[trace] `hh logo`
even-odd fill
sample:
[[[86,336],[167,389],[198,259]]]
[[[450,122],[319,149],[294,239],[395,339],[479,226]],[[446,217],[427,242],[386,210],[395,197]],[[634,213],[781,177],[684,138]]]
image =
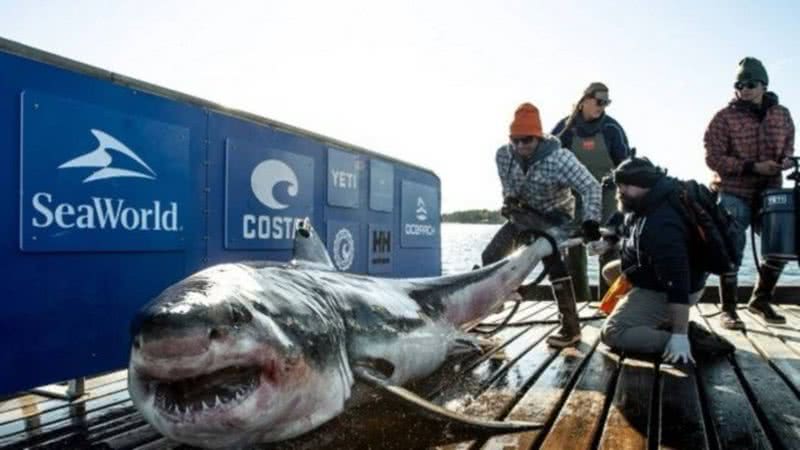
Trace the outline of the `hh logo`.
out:
[[[99,168],[82,181],[86,183],[103,179],[126,177],[134,177],[154,180],[157,174],[133,151],[117,139],[101,130],[91,129],[92,133],[98,141],[98,148],[68,161],[60,165],[59,169],[70,168]],[[115,153],[110,152],[110,150],[120,153],[136,163],[141,170],[140,171],[113,166]]]
[[[290,207],[286,202],[288,196],[297,197],[299,182],[296,174],[287,164],[279,160],[271,159],[262,162],[256,166],[251,175],[251,186],[254,194],[259,201],[267,207],[276,210],[281,210]],[[275,196],[275,190],[280,185],[279,191],[284,202],[280,201]]]
[[[387,253],[391,251],[391,231],[373,231],[373,235],[372,248],[373,253]]]
[[[583,139],[582,142],[582,148],[585,150],[591,151],[595,150],[595,142],[593,138],[591,139]]]

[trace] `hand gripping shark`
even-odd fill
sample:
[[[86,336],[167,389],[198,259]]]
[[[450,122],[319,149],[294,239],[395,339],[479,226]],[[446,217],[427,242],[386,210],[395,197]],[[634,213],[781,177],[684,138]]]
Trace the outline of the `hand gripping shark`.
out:
[[[221,264],[207,268],[167,288],[140,311],[131,324],[132,344],[128,378],[131,399],[146,420],[167,437],[192,445],[211,448],[223,448],[288,439],[315,429],[364,397],[365,384],[432,414],[486,431],[509,432],[539,427],[531,423],[483,421],[453,413],[430,403],[402,387],[403,383],[432,374],[463,341],[463,325],[479,321],[513,293],[541,259],[551,253],[552,246],[541,238],[495,264],[463,274],[422,279],[388,279],[336,272],[324,246],[307,222],[299,228],[295,242],[295,258],[287,263],[263,262]]]

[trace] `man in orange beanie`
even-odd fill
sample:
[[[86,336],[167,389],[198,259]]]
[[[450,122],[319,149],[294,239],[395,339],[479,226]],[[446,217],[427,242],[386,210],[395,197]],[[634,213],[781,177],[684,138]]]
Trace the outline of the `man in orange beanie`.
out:
[[[499,230],[482,254],[483,265],[487,265],[499,260],[530,239],[531,233],[546,232],[557,240],[569,236],[568,226],[572,223],[575,212],[575,200],[572,189],[580,195],[584,204],[582,228],[585,241],[596,241],[600,239],[599,223],[601,212],[601,187],[585,166],[580,163],[572,152],[562,148],[560,142],[556,137],[543,133],[538,109],[530,103],[524,103],[517,108],[510,129],[510,142],[496,151],[496,163],[502,187],[504,203],[501,213],[509,220]],[[576,300],[572,282],[559,251],[554,251],[544,262],[562,320],[560,330],[546,339],[549,345],[560,348],[573,345],[580,341],[580,329],[576,308]]]

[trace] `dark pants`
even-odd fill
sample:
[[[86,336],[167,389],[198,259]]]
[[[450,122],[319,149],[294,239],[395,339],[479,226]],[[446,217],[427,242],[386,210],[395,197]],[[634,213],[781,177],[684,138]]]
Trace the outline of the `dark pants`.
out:
[[[534,234],[529,231],[522,231],[515,225],[510,222],[506,222],[498,231],[482,253],[482,264],[485,266],[500,260],[512,253],[516,249],[530,242]],[[548,280],[560,279],[568,276],[566,266],[561,256],[561,252],[557,250],[543,259],[544,266],[548,273]]]
[[[582,246],[576,246],[569,249],[566,262],[569,272],[572,277],[577,297],[586,301],[592,301],[588,275],[588,260],[586,248]],[[615,194],[616,194],[616,189],[612,187],[604,187],[602,193],[602,218],[601,223],[606,223],[609,219],[617,210]],[[598,255],[599,268],[602,269],[608,263],[620,257],[618,250],[611,250],[602,255]],[[601,276],[598,281],[598,300],[602,299],[609,286]],[[576,217],[582,217],[583,213],[581,196],[576,196]]]

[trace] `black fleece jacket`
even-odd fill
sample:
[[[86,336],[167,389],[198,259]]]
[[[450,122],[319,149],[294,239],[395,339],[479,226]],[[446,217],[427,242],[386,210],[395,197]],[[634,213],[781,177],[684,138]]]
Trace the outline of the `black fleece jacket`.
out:
[[[674,303],[689,304],[689,294],[700,290],[705,284],[707,274],[691,263],[689,250],[690,234],[688,226],[678,210],[667,199],[674,193],[677,186],[677,180],[665,176],[654,185],[642,200],[640,209],[634,212],[630,218],[629,234],[623,239],[621,254],[622,268],[633,286],[667,293],[668,302]]]

